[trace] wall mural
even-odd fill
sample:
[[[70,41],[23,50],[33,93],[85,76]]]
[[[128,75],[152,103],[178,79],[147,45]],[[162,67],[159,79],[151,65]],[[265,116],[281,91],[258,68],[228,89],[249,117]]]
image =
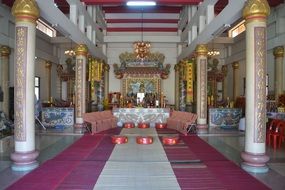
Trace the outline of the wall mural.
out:
[[[122,80],[123,86],[123,91],[122,95],[129,101],[134,103],[138,101],[140,102],[144,98],[151,102],[159,98],[161,94],[161,80],[159,76],[149,77],[143,77],[137,76],[139,77],[129,78],[125,78]],[[144,97],[139,97],[141,95]],[[137,99],[140,98],[140,100]]]

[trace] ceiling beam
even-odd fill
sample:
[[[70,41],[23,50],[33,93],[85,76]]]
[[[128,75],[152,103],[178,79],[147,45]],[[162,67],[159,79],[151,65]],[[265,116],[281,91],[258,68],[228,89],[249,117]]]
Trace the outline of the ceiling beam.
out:
[[[147,7],[141,8],[143,7],[136,7],[118,6],[107,6],[109,7],[104,6],[102,8],[105,13],[143,13],[141,12],[146,13],[180,13],[180,12],[182,8],[181,6],[161,6]]]
[[[203,1],[201,0],[156,0],[156,3],[159,4],[189,4],[196,5]],[[83,2],[87,4],[126,4],[127,0],[80,0]]]
[[[109,23],[176,23],[176,24],[178,23],[178,19],[106,19],[106,22]]]
[[[140,27],[116,27],[118,28],[113,27],[111,28],[107,28],[107,32],[142,32],[142,28]],[[177,32],[178,30],[177,26],[176,28],[147,28],[144,27],[143,30],[143,32]]]
[[[104,42],[107,43],[132,43],[136,41],[140,41],[142,40],[142,36],[127,35],[125,36],[117,35],[113,35],[111,36],[105,36],[104,38]],[[160,36],[143,36],[143,40],[146,41],[153,43],[180,43],[180,37],[177,35],[164,35]]]
[[[80,31],[78,27],[74,24],[55,6],[54,5],[53,1],[49,1],[37,0],[37,3],[40,9],[41,14],[41,18],[42,17],[45,19],[57,29],[61,32],[66,36],[73,40],[75,43],[79,44],[83,44],[87,45],[89,52],[92,56],[97,57],[104,60],[107,60],[107,58],[103,53],[101,48],[97,48],[87,37],[85,34]]]
[[[244,4],[246,0],[229,0],[229,2],[227,6],[222,10],[220,14],[215,17],[205,28],[198,36],[198,37],[189,44],[189,46],[184,49],[183,49],[182,53],[178,56],[177,61],[179,61],[193,54],[197,45],[200,44],[206,44],[215,37],[218,37],[212,35],[224,25],[227,24],[231,24],[238,20],[242,15],[242,10],[244,6]]]

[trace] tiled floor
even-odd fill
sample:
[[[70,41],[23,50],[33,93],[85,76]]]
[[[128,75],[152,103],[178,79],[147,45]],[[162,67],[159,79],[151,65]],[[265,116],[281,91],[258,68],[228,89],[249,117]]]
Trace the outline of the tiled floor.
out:
[[[234,162],[239,165],[241,161],[240,152],[244,150],[244,132],[224,130],[216,129],[218,130],[212,130],[211,133],[202,135],[200,137],[226,156],[226,157]],[[75,141],[79,139],[81,135],[73,134],[72,130],[48,130],[46,131],[42,131],[36,135],[36,141],[37,149],[40,150],[40,155],[38,158],[39,163],[42,163],[47,160],[53,157]],[[273,189],[280,190],[285,189],[285,142],[280,150],[275,151],[271,148],[267,148],[267,155],[270,156],[270,160],[268,164],[270,168],[269,172],[265,174],[251,174],[266,184]],[[8,151],[0,154],[0,190],[5,189],[8,185],[12,183],[24,175],[26,174],[22,172],[15,172],[10,169],[10,153],[15,150],[12,149]]]

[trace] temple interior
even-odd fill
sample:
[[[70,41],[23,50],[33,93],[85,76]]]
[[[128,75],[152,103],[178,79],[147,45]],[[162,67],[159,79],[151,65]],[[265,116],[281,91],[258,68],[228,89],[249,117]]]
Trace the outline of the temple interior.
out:
[[[151,1],[97,0],[0,0],[0,189],[188,189],[272,189],[285,189],[285,61],[284,56],[285,34],[285,0],[159,0]],[[48,178],[49,172],[58,178]],[[232,179],[226,178],[233,173]],[[40,175],[37,180],[31,178]],[[194,183],[195,176],[199,182]],[[150,175],[148,169],[154,171]]]

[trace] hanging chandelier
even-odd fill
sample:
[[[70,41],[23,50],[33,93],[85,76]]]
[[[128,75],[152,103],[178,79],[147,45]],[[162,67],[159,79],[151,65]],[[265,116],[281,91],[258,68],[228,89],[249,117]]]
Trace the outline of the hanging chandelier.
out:
[[[143,39],[143,11],[142,9],[142,14],[141,31],[141,41],[134,42],[133,46],[134,48],[134,52],[136,56],[136,58],[142,60],[142,61],[149,56],[150,50],[151,45],[150,42],[144,42]]]
[[[214,49],[213,49],[209,51],[208,52],[208,56],[210,56],[211,57],[220,55],[220,52],[218,50]]]
[[[71,39],[70,47],[71,48],[66,50],[65,49],[64,54],[71,57],[75,56],[75,52],[72,47],[72,41]]]
[[[212,39],[212,47],[213,48],[209,49],[208,53],[207,53],[209,57],[212,57],[220,55],[220,51],[214,48],[214,43]]]
[[[148,57],[149,53],[150,53],[150,49],[151,45],[150,42],[147,42],[141,41],[139,42],[135,42],[134,45],[134,49],[137,59],[143,60]]]

